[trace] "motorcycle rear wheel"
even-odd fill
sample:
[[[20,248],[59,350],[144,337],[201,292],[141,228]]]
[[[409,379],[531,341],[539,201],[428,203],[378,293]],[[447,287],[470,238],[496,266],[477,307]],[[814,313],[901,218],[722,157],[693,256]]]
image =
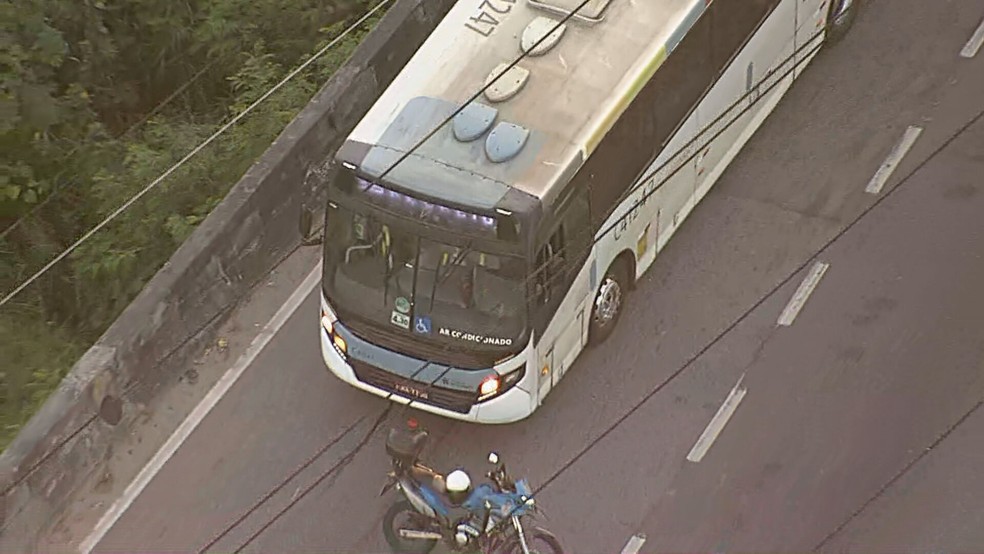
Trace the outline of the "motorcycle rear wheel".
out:
[[[426,530],[422,525],[408,525],[399,521],[422,521],[425,517],[417,512],[409,501],[401,500],[394,503],[387,511],[382,520],[383,533],[387,542],[393,551],[397,553],[416,554],[427,554],[435,547],[438,541],[434,539],[405,539],[399,536],[399,528],[407,529]],[[401,514],[405,517],[400,518]]]

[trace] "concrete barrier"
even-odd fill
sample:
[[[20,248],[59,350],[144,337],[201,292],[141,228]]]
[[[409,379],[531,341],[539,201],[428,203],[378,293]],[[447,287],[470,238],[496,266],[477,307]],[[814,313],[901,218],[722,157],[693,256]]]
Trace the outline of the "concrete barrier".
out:
[[[99,473],[135,416],[134,404],[145,404],[177,379],[176,371],[208,340],[228,312],[253,286],[303,240],[297,221],[305,208],[320,205],[325,183],[320,171],[338,146],[452,6],[456,0],[399,0],[344,64],[205,219],[92,348],[75,365],[59,387],[0,457],[0,484],[6,492],[0,505],[5,548],[31,552],[43,527],[57,518],[88,478]]]

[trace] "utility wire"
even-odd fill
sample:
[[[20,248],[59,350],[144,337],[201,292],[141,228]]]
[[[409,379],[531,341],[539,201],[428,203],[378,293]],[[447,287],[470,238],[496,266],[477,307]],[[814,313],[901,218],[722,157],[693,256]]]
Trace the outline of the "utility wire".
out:
[[[9,492],[29,478],[59,451],[75,438],[98,418],[99,414],[98,409],[71,432],[61,439],[17,478],[4,487],[0,497],[6,496]],[[162,356],[161,360],[151,370],[156,371],[162,366],[176,353],[184,348],[196,338],[198,331],[194,331],[185,336],[181,341]],[[214,314],[201,328],[206,329],[234,310],[246,293],[237,296],[228,304]],[[120,398],[126,398],[147,385],[144,381],[133,381],[120,394]],[[282,255],[274,262],[273,267],[277,267],[303,246],[299,244]],[[264,276],[269,275],[268,271]]]
[[[532,499],[554,482],[566,471],[635,413],[653,397],[687,370],[698,359],[714,346],[725,336],[733,330],[775,293],[790,282],[795,276],[807,268],[813,261],[872,211],[897,192],[917,173],[972,126],[984,118],[984,111],[981,111],[949,137],[924,160],[900,180],[899,184],[873,202],[845,227],[826,242],[812,255],[783,279],[682,365],[648,393],[572,458],[566,462],[541,485],[535,490]]]
[[[583,0],[580,4],[540,38],[528,50],[524,51],[511,63],[464,103],[401,156],[378,177],[380,181],[455,117],[493,85],[506,73],[528,56],[531,52],[589,3],[592,0]],[[276,520],[281,517],[305,495],[328,477],[345,465],[345,460],[350,460],[367,442],[393,406],[389,403],[380,413],[376,421],[359,445],[340,462],[325,472],[297,498],[280,511],[247,539],[235,552],[240,552],[251,543]],[[212,546],[263,504],[264,500],[270,497],[296,475],[296,470],[262,498],[208,543],[197,552],[201,554]],[[429,390],[432,386],[446,375],[453,367],[449,365],[442,373],[428,383],[425,390]],[[434,362],[426,361],[418,367],[410,377],[411,381]],[[417,400],[411,398],[404,408],[404,412]],[[388,401],[394,396],[395,392],[390,392],[384,399]],[[319,449],[319,453],[323,453],[327,448]]]
[[[984,404],[984,400],[980,400],[967,411],[963,413],[959,419],[945,429],[929,446],[924,448],[875,493],[821,540],[811,552],[821,552],[825,546],[845,528],[868,508],[872,504],[880,499],[892,487],[920,462],[932,452],[978,411]]]
[[[181,159],[108,216],[62,252],[41,269],[4,297],[0,302],[0,308],[77,248],[113,220],[160,183],[239,121],[303,70],[331,49],[339,42],[375,13],[392,0],[381,0],[378,4],[307,60],[292,71],[285,77],[245,109],[220,128]]]
[[[576,455],[562,466],[533,492],[532,499],[554,482],[567,470],[636,412],[649,400],[690,367],[699,358],[744,320],[756,309],[801,271],[822,252],[851,229],[864,217],[902,187],[916,173],[972,125],[980,119],[984,112],[981,112],[946,141],[887,193],[878,199],[802,264],[767,293],[667,378],[659,384]],[[747,106],[727,125],[707,140],[708,144],[726,130],[730,124],[745,114],[761,98],[781,83],[783,79],[800,64],[794,63],[792,68],[784,72],[782,77],[768,87],[765,92],[759,92],[757,86],[740,98],[658,168],[637,181],[637,185],[627,190],[620,200],[631,195],[666,167],[678,154],[694,144],[700,137],[721,120],[738,104],[745,101],[750,94],[755,93],[758,97]],[[392,165],[379,176],[380,181],[400,163],[407,158],[478,97],[504,74],[524,59],[528,53],[524,53],[491,81],[406,152]],[[658,184],[630,207],[629,211],[643,203],[690,161],[695,157],[699,149],[695,149],[683,162]],[[539,40],[530,50],[532,50],[586,5],[589,0],[585,0]],[[237,553],[241,551],[273,523],[272,519],[237,549]],[[786,61],[799,54],[824,31],[819,31],[794,52]],[[359,447],[365,444],[372,432],[376,430],[389,409],[388,405]],[[336,465],[305,490],[305,495],[337,468],[341,464]],[[598,236],[588,250],[617,225],[617,221]],[[296,500],[276,514],[274,520],[280,517],[295,504]],[[808,58],[820,49],[822,43],[811,48],[804,58]],[[432,363],[428,361],[420,366],[414,373],[411,379]],[[766,75],[762,81],[769,79],[777,70]],[[439,380],[440,376],[429,383],[428,388]],[[416,401],[412,399],[406,406],[410,406]],[[526,277],[527,282],[536,274]],[[386,398],[392,398],[392,391]],[[501,521],[509,521],[508,517]]]
[[[142,125],[176,98],[216,64],[219,59],[213,59],[188,80],[172,92],[169,96],[159,103],[151,110],[142,116],[139,120],[128,127],[114,138],[119,139],[123,138]],[[32,217],[60,193],[70,187],[69,185],[64,185],[54,189],[42,202],[36,205],[10,225],[0,232],[0,241],[11,232],[25,221]],[[64,159],[69,159],[83,147],[80,143],[64,155]],[[57,179],[61,172],[54,177]]]
[[[749,96],[755,95],[754,99],[721,128],[707,139],[703,146],[708,145],[728,129],[730,125],[742,117],[798,67],[796,63],[786,70],[763,91],[760,90],[761,84],[773,78],[786,63],[810,48],[803,57],[805,59],[814,54],[822,47],[822,43],[814,43],[814,39],[822,35],[821,31],[813,35],[772,70],[767,73],[756,85],[734,102],[684,145],[658,167],[636,181],[636,185],[627,189],[621,196],[616,206],[644,186],[647,182],[669,166],[682,153],[692,146],[732,112],[734,108],[748,101]],[[626,214],[644,203],[694,158],[702,148],[694,148],[693,152],[649,191],[643,195],[626,210]],[[595,245],[620,223],[617,219],[605,230],[596,234],[596,238],[573,256],[564,259],[565,265],[572,264],[582,256],[587,254]],[[522,280],[521,286],[526,287],[543,272],[547,270],[549,264],[543,264]],[[568,268],[564,267],[565,271],[559,271],[544,283],[551,287],[553,279],[560,279]],[[563,245],[556,255],[562,255],[574,247],[571,242]],[[414,146],[404,158],[427,140],[426,138]],[[427,385],[427,391],[434,383],[433,381]],[[582,5],[571,14],[577,13]],[[552,30],[544,36],[550,36]],[[392,170],[395,164],[386,171]],[[412,405],[412,400],[406,407]]]
[[[487,82],[475,93],[443,120],[399,157],[396,161],[380,174],[377,180],[382,181],[395,168],[402,163],[432,137],[449,123],[459,114],[495,84],[499,79],[527,57],[532,52],[581,11],[591,0],[583,0],[580,4],[558,21],[550,30],[543,33],[541,37],[503,69],[492,79]],[[428,383],[425,388],[425,392],[429,390],[453,368],[449,365],[439,376]],[[426,361],[416,369],[411,378],[419,373],[434,362]],[[410,400],[404,407],[404,413],[417,399],[408,399]],[[386,398],[390,398],[395,394],[391,392]],[[445,346],[446,351],[450,346]]]
[[[314,463],[332,447],[338,443],[367,418],[363,415],[337,435],[328,441],[306,461],[300,465],[284,479],[264,495],[248,509],[198,551],[200,554],[213,546],[243,521],[258,509],[304,470]]]
[[[778,67],[764,76],[757,86],[736,101],[705,128],[659,167],[638,181],[639,185],[631,188],[623,195],[623,199],[639,189],[647,181],[664,169],[682,152],[691,146],[711,128],[726,117],[734,107],[747,100],[748,96],[754,93],[758,94],[757,98],[748,106],[742,109],[727,125],[712,136],[707,142],[709,143],[726,130],[731,123],[741,117],[778,84],[795,68],[788,70],[763,92],[758,91],[759,85],[770,78],[778,72]],[[503,75],[527,56],[527,51],[522,54],[453,113],[445,119],[414,145],[382,173],[378,179],[381,180],[398,165],[406,159],[471,103],[478,98]],[[696,152],[682,162],[652,190],[635,203],[633,207],[639,205],[658,190],[696,155]],[[246,514],[237,519],[233,524],[222,531],[217,538],[213,540],[199,551],[200,554],[212,546],[222,537],[226,535],[247,516],[259,508],[263,502],[259,502],[249,509]],[[586,0],[544,35],[538,42],[531,47],[530,51],[534,50],[539,43],[547,38],[586,5],[591,0]],[[449,366],[439,375],[425,385],[425,391],[429,390],[453,368]],[[409,378],[410,382],[426,368],[434,363],[427,360],[417,368]],[[801,54],[819,33],[817,33],[789,57],[785,61]],[[403,413],[418,401],[410,398],[404,406]],[[288,479],[277,485],[277,490],[294,477],[290,475]],[[396,392],[390,392],[384,399],[391,400]],[[809,52],[807,56],[817,51],[820,46],[816,45]],[[528,283],[536,274],[527,277],[524,281]],[[599,236],[604,236],[614,225]],[[589,250],[600,238],[588,247]]]
[[[639,184],[627,190],[622,196],[622,200],[643,186],[646,182],[668,166],[679,154],[691,146],[710,129],[726,117],[731,110],[742,102],[746,101],[749,95],[754,94],[758,95],[751,104],[742,109],[730,122],[706,141],[711,142],[727,129],[731,123],[741,117],[754,106],[756,102],[781,83],[784,78],[795,69],[798,64],[794,63],[794,67],[789,69],[763,92],[758,90],[760,85],[778,72],[778,65],[775,70],[771,71],[750,91],[736,101],[705,128],[659,167],[637,181]],[[381,181],[397,166],[410,156],[421,146],[468,106],[472,102],[478,98],[501,77],[520,62],[543,41],[550,37],[554,32],[578,13],[591,0],[584,0],[580,5],[569,13],[549,31],[545,33],[529,50],[524,52],[463,104],[404,153],[377,178]],[[658,190],[696,155],[698,148],[686,159],[654,188],[633,204],[633,208],[641,204]],[[222,537],[226,535],[247,516],[262,505],[262,499],[242,516],[198,552],[200,554],[215,544]],[[379,418],[362,442],[356,447],[356,451],[365,445],[372,433],[378,428],[391,406],[387,406],[380,414]],[[339,463],[320,476],[318,480],[305,490],[306,494],[344,464]],[[782,65],[787,61],[802,53],[822,32],[818,32],[786,59]],[[274,522],[270,520],[235,551],[239,552],[249,544]],[[449,365],[439,376],[428,383],[425,390],[428,390],[452,369]],[[410,377],[411,381],[433,362],[427,361],[417,368]],[[287,482],[295,476],[296,471],[263,498],[268,498],[277,490],[285,486]],[[551,483],[559,476],[558,472],[539,488],[534,495]],[[296,500],[279,512],[274,519],[278,519],[300,499]],[[812,46],[804,57],[808,57],[820,49],[822,44]],[[590,249],[603,236],[613,228],[617,222],[604,232],[587,248]],[[404,411],[415,403],[417,399],[409,399],[408,403],[404,405]],[[581,453],[568,463],[567,468],[584,454]],[[662,384],[646,397],[650,397],[666,384]],[[390,392],[384,399],[389,400],[394,396],[396,392]],[[629,416],[625,416],[616,422],[616,426]],[[610,431],[606,431],[601,437],[591,444],[594,444]],[[531,275],[524,279],[528,282],[535,275]],[[345,458],[348,459],[356,453],[354,451]],[[697,355],[704,353],[706,348]],[[689,361],[684,368],[690,365]],[[632,409],[629,415],[636,410]],[[326,450],[322,448],[319,452]]]
[[[53,456],[95,421],[99,416],[98,412],[91,415],[70,433],[60,440],[46,453],[19,477],[4,487],[0,497],[6,496],[9,492],[18,486],[31,476]],[[362,17],[355,23],[349,27],[295,71],[289,75],[275,87],[243,112],[236,118],[240,118],[253,109],[265,98],[304,68],[309,63],[326,52],[334,45],[384,5],[392,0],[382,0],[379,4]],[[210,68],[211,64],[198,71],[195,75],[139,121],[132,125],[116,138],[123,137],[147,120],[190,85]],[[5,298],[0,303],[0,307],[31,283],[27,282]],[[0,233],[0,239],[31,214],[29,213]],[[165,359],[169,358],[172,354],[190,341],[192,337],[188,337],[170,352],[165,355]],[[53,197],[60,189],[56,189],[47,199],[36,207],[33,211],[41,207]],[[228,309],[221,311],[212,318],[209,324],[228,312]],[[208,140],[213,140],[226,128],[237,120],[233,120]],[[127,387],[126,394],[136,389],[139,385]],[[191,154],[175,166],[172,170],[189,159],[194,154]],[[294,248],[281,259],[285,259],[298,249]],[[28,281],[34,280],[46,270],[42,270]],[[78,246],[86,237],[82,238],[74,245],[69,250]],[[55,259],[49,266],[53,265],[59,260]],[[163,176],[154,182],[159,182]],[[198,150],[206,144],[202,144]]]
[[[283,479],[268,492],[206,544],[198,550],[198,554],[202,554],[223,538],[248,517],[255,512],[278,491],[280,490],[296,477],[301,471],[312,464],[329,450],[333,446],[339,442],[340,436],[328,441],[320,448],[300,467]],[[388,403],[377,416],[377,422],[371,428],[368,434],[353,451],[347,454],[345,458],[353,457],[368,440],[370,435],[375,432],[381,422],[384,415],[388,414],[392,407],[389,402],[395,393],[391,391],[384,399]],[[343,435],[348,433],[367,417],[363,416],[346,428]],[[410,379],[414,378],[430,364],[424,364],[411,375]],[[343,464],[336,464],[329,474],[339,469]],[[451,368],[447,368],[435,381],[443,377]],[[329,476],[325,475],[318,482]]]
[[[543,34],[528,50],[524,51],[497,75],[483,86],[454,111],[403,154],[378,177],[379,182],[383,180],[392,170],[411,155],[452,120],[496,83],[503,75],[512,70],[515,66],[528,57],[530,52],[534,51],[543,42],[549,38],[559,29],[563,26],[592,0],[583,0],[576,8],[562,18],[548,31]]]
[[[53,456],[95,421],[100,416],[96,411],[70,433],[60,440],[46,453],[20,476],[4,487],[0,497],[5,496],[31,476]],[[140,120],[129,127],[116,138],[122,138],[144,123],[205,73],[215,62],[210,62],[153,109]],[[15,227],[50,200],[64,187],[57,189],[31,211],[6,229],[0,235],[0,240]],[[390,0],[384,0],[371,11],[333,40],[332,43],[336,43],[374,12]],[[165,360],[187,344],[194,336],[189,336],[164,356]],[[209,321],[208,325],[227,313],[238,301],[220,311]],[[128,394],[140,387],[138,383],[127,388],[123,394]],[[281,257],[281,262],[295,252],[297,246]],[[315,54],[316,58],[325,53],[324,49]],[[80,148],[77,147],[70,152],[69,156]],[[3,301],[7,302],[16,292]],[[329,43],[325,48],[329,48],[333,45]]]
[[[279,511],[262,526],[252,534],[235,550],[233,554],[239,554],[250,544],[254,541],[267,529],[278,520],[326,479],[354,460],[356,454],[362,450],[385,419],[392,407],[390,404],[381,412],[355,449],[323,473],[291,501]]]

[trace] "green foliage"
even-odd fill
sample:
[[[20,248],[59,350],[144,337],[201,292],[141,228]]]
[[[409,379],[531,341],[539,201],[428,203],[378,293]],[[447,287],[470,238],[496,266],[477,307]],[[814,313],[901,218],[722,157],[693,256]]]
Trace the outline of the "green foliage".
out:
[[[74,361],[84,353],[86,345],[59,328],[47,325],[32,314],[5,315],[0,318],[0,335],[4,340],[4,360],[16,361],[17,365],[4,363],[0,371],[0,444],[6,446],[18,430],[43,403],[48,396],[57,386]]]
[[[0,3],[0,231],[0,291],[6,294],[155,179],[223,125],[242,112],[373,5],[375,0],[248,0],[21,0]],[[93,343],[327,79],[341,65],[381,13],[286,84],[47,273],[0,312],[0,407],[3,448],[87,347]]]

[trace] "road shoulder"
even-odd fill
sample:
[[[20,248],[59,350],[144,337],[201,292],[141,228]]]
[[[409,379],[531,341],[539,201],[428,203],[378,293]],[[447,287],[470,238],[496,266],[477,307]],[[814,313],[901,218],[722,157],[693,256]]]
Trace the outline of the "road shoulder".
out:
[[[116,499],[120,497],[126,488],[158,450],[154,445],[163,445],[238,358],[243,355],[262,329],[303,281],[320,260],[320,245],[300,248],[269,273],[230,314],[217,332],[218,340],[189,357],[194,362],[174,368],[172,378],[166,389],[155,395],[151,402],[137,407],[136,423],[123,443],[116,445],[105,471],[94,476],[78,489],[83,492],[76,495],[57,521],[49,522],[36,546],[36,551],[51,552],[74,551]],[[5,551],[4,540],[0,538],[0,551]]]

